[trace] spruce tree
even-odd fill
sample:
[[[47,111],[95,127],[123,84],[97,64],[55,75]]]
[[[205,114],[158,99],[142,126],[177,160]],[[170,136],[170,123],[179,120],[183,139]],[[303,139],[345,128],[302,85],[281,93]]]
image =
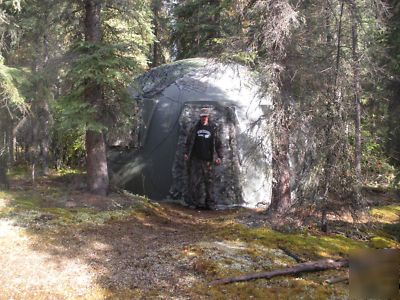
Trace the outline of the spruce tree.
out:
[[[65,82],[65,88],[69,94],[64,97],[60,107],[65,121],[70,126],[78,126],[85,134],[85,141],[88,187],[93,194],[107,195],[109,182],[107,166],[105,136],[108,126],[106,119],[112,113],[111,108],[116,105],[123,105],[130,101],[127,91],[126,86],[139,71],[141,66],[145,66],[149,48],[148,47],[152,40],[151,25],[148,18],[150,12],[145,1],[141,2],[122,1],[100,1],[89,0],[76,3],[76,8],[81,10],[83,29],[73,45],[71,53],[73,60],[68,63],[68,71]]]

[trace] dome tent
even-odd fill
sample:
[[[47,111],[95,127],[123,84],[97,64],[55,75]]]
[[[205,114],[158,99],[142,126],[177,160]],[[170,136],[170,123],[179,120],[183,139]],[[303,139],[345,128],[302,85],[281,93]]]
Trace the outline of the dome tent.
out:
[[[198,121],[201,107],[209,107],[211,112],[210,120],[216,123],[220,130],[223,147],[223,163],[215,168],[214,192],[218,208],[237,206],[255,207],[269,204],[271,196],[271,150],[268,132],[268,121],[266,117],[271,106],[271,101],[267,98],[260,98],[254,76],[246,67],[235,64],[223,64],[210,59],[198,58],[179,61],[152,69],[135,80],[130,95],[138,101],[141,112],[140,149],[110,149],[108,153],[109,163],[113,182],[135,193],[145,195],[154,200],[169,200],[183,202],[187,194],[187,167],[183,157],[183,147],[189,128]]]

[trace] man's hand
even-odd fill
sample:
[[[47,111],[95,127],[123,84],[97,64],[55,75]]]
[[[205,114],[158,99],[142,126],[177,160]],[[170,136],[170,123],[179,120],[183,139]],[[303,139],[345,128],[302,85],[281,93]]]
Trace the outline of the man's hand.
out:
[[[216,160],[216,164],[218,165],[221,164],[222,161],[221,158],[218,157]]]
[[[184,160],[187,161],[188,159],[188,155],[186,154],[184,154]]]

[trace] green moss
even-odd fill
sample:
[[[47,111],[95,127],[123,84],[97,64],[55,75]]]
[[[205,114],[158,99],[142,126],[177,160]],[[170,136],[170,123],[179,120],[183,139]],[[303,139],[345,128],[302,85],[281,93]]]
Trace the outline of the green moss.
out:
[[[0,207],[0,218],[6,218],[10,216],[10,215],[14,210],[14,208],[6,207]]]
[[[400,206],[398,205],[387,205],[389,206],[384,206],[372,209],[369,214],[374,217],[379,221],[381,222],[388,223],[398,222],[400,218]]]
[[[351,250],[363,248],[367,245],[363,242],[355,241],[341,235],[317,236],[312,235],[307,232],[300,232],[296,234],[285,234],[266,228],[260,228],[252,229],[248,228],[243,225],[235,225],[231,226],[228,226],[223,229],[220,237],[229,240],[242,240],[248,243],[253,244],[261,245],[268,248],[277,248],[281,245],[294,253],[300,256],[304,255],[310,258],[316,257],[328,257],[347,256]]]
[[[57,175],[70,175],[81,174],[85,174],[86,172],[87,171],[76,169],[66,168],[62,168],[57,170]]]
[[[30,209],[34,208],[35,209],[40,208],[40,204],[44,201],[42,198],[31,198],[28,200],[15,200],[12,202],[13,206],[23,208]]]
[[[387,233],[398,242],[400,241],[400,223],[397,223],[393,224],[386,224],[383,226],[383,230]]]
[[[12,170],[7,174],[11,177],[14,178],[14,179],[23,177],[28,176],[29,168],[27,164],[21,164],[13,167]]]
[[[319,281],[314,282],[301,278],[296,278],[280,277],[269,280],[264,279],[209,287],[207,284],[201,285],[195,285],[193,288],[197,295],[201,295],[207,299],[281,299],[336,299],[345,298],[348,294],[348,287],[342,284],[338,284],[334,286],[322,286]]]
[[[399,245],[400,237],[400,205],[388,205],[384,206],[375,208],[370,211],[370,215],[373,216],[377,223],[374,230],[374,236],[370,238],[370,247],[377,248],[393,247],[400,248],[400,243]]]
[[[397,242],[391,239],[380,236],[375,236],[370,238],[370,247],[378,249],[386,248],[391,247],[396,248],[400,248],[400,244]]]

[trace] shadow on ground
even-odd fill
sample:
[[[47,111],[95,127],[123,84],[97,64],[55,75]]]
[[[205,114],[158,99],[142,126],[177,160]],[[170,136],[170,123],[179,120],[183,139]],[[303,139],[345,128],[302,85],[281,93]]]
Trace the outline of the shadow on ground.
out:
[[[108,197],[96,196],[80,191],[68,189],[68,183],[61,178],[40,178],[33,186],[28,180],[13,181],[10,190],[0,195],[2,202],[1,219],[10,221],[15,228],[21,228],[31,251],[24,254],[16,252],[11,259],[15,260],[14,268],[22,270],[14,273],[15,278],[26,276],[29,265],[29,255],[33,261],[35,253],[41,253],[42,262],[50,260],[52,264],[48,271],[50,275],[54,273],[51,267],[65,275],[59,279],[65,282],[65,286],[60,282],[53,283],[53,290],[74,289],[80,290],[83,296],[93,293],[93,286],[97,287],[99,293],[104,294],[127,291],[145,295],[153,291],[160,295],[181,295],[190,294],[190,287],[199,279],[192,266],[183,260],[185,247],[195,243],[209,241],[216,229],[212,226],[215,220],[231,219],[239,211],[233,210],[216,212],[191,210],[175,204],[158,204],[141,197],[126,193],[112,194]],[[80,282],[71,281],[67,270],[72,260],[85,274]],[[26,281],[27,290],[37,291],[36,286],[44,286],[51,278],[37,278],[35,283]],[[10,294],[12,289],[24,285],[9,285]],[[18,254],[25,256],[18,264]],[[35,268],[41,267],[32,263]],[[42,276],[46,273],[43,269]]]
[[[197,211],[173,204],[162,204],[125,192],[111,194],[107,197],[93,196],[82,191],[70,188],[70,178],[62,177],[41,178],[33,185],[27,180],[13,180],[9,191],[0,192],[0,279],[3,290],[1,296],[23,299],[66,299],[70,298],[123,299],[148,299],[152,297],[190,299],[196,298],[231,299],[247,299],[250,295],[255,299],[265,299],[266,295],[288,297],[302,295],[317,297],[340,297],[349,292],[345,284],[325,287],[319,284],[328,277],[345,273],[339,271],[280,278],[268,281],[263,280],[208,288],[206,283],[216,278],[275,269],[296,262],[278,248],[282,246],[306,260],[328,257],[346,257],[351,250],[362,248],[367,245],[375,247],[391,246],[398,247],[400,210],[397,204],[386,197],[383,210],[377,210],[375,220],[364,224],[365,232],[358,232],[360,237],[354,236],[354,221],[345,218],[330,220],[331,233],[321,233],[312,224],[289,228],[284,226],[273,231],[266,221],[265,214],[259,211],[240,209],[221,211]],[[393,208],[386,208],[388,203],[393,203]]]

